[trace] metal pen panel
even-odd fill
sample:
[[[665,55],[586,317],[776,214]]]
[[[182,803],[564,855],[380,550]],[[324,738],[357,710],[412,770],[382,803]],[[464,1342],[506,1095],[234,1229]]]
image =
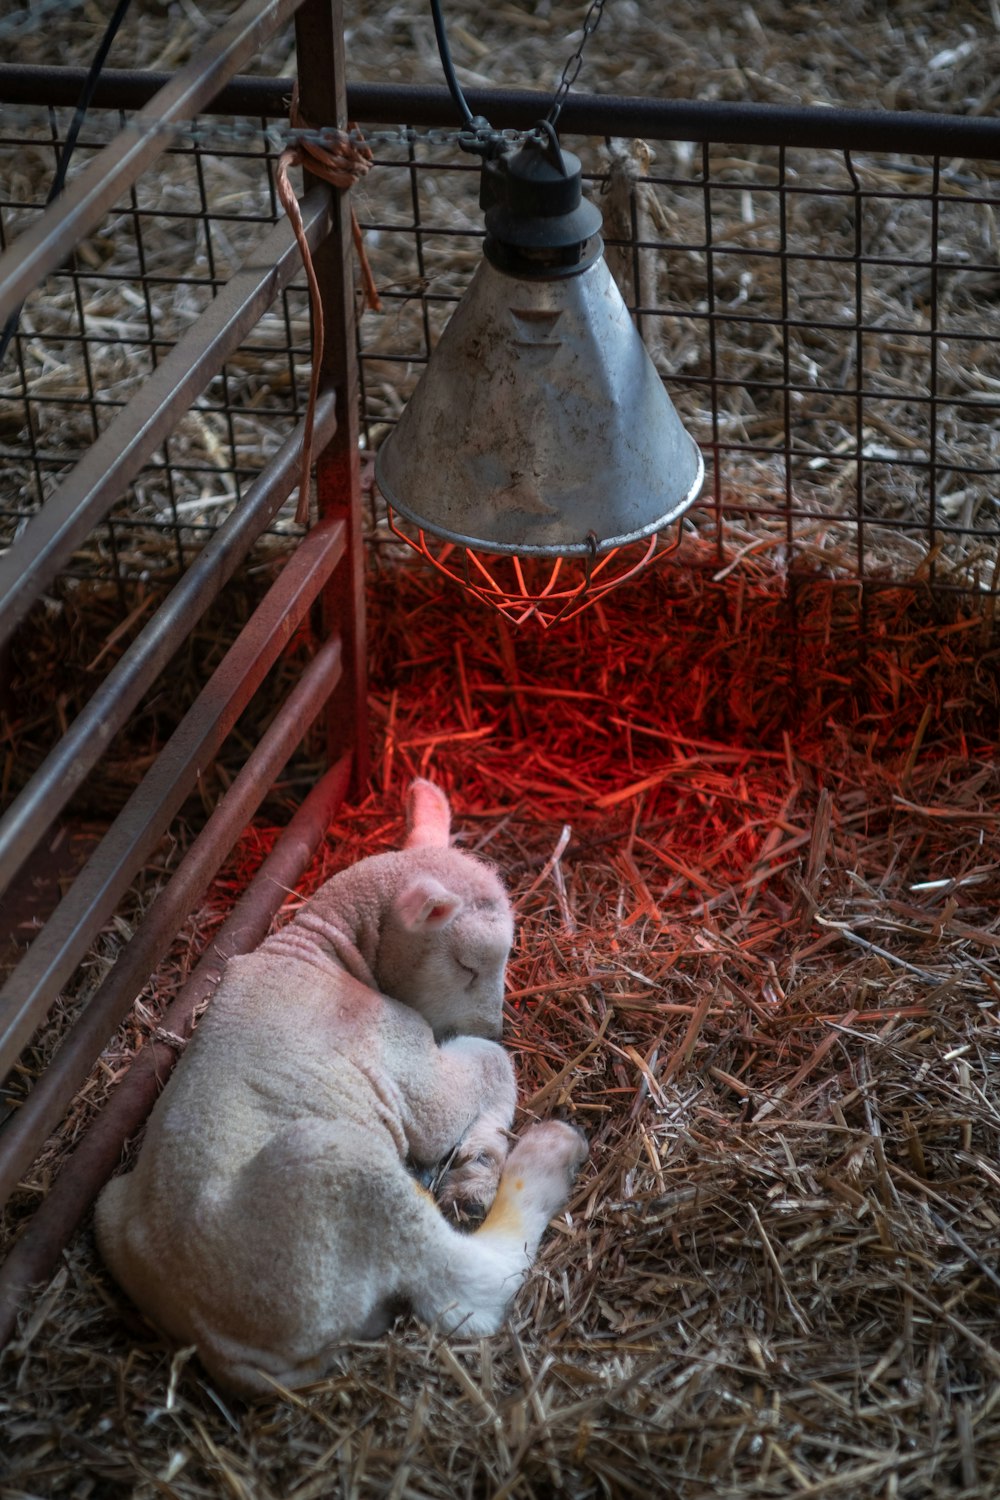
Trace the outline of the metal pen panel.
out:
[[[0,819],[0,896],[7,888],[30,851],[93,768],[111,740],[187,636],[192,625],[225,586],[299,479],[304,424],[298,426],[232,513],[210,539],[154,615],[108,675],[33,776]],[[317,404],[315,432],[318,447],[326,444],[337,426],[333,393],[321,393]]]
[[[0,1348],[9,1340],[29,1287],[52,1274],[62,1250],[101,1186],[118,1166],[124,1141],[142,1125],[175,1061],[176,1050],[166,1042],[150,1039],[137,1055],[126,1076],[89,1129],[0,1268]],[[347,755],[327,772],[301,805],[187,981],[162,1018],[164,1027],[179,1035],[188,1036],[197,1007],[210,997],[229,959],[251,950],[263,939],[286,894],[302,876],[346,794],[351,758]]]
[[[306,537],[193,704],[67,894],[0,992],[0,1076],[5,1076],[102,925],[145,862],[199,776],[201,769],[217,750],[344,554],[345,527],[340,520],[320,522]]]
[[[2,1206],[66,1110],[117,1025],[121,1022],[149,975],[168,950],[176,932],[204,894],[206,888],[295,749],[335,689],[341,675],[341,642],[333,637],[322,644],[268,728],[236,776],[162,892],[157,897],[99,989],[88,1002],[29,1095],[0,1132],[0,1202]]]
[[[130,123],[0,259],[0,323],[4,323],[48,273],[56,269],[80,241],[95,228],[108,210],[174,140],[169,124],[188,120],[210,101],[232,75],[253,58],[269,35],[293,14],[301,0],[248,0],[210,42],[166,84]]]
[[[7,639],[93,526],[105,515],[150,455],[168,435],[188,406],[252,329],[256,321],[301,267],[301,257],[290,226],[283,220],[259,246],[251,262],[238,271],[147,380],[130,404],[113,420],[38,513],[30,520],[17,544],[0,559],[0,646]],[[329,231],[333,199],[328,187],[314,187],[300,205],[310,247],[317,247]]]

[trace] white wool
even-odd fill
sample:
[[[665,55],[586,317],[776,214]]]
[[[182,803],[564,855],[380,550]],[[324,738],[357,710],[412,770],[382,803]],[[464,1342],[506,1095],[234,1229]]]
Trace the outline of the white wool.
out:
[[[450,812],[444,794],[428,782],[415,782],[409,797],[409,833],[404,850],[364,860],[330,879],[290,923],[252,954],[234,959],[151,1117],[137,1167],[109,1183],[97,1203],[97,1245],[113,1274],[140,1308],[172,1338],[196,1346],[205,1368],[222,1385],[245,1395],[317,1379],[339,1342],[378,1335],[404,1304],[445,1331],[494,1332],[530,1265],[543,1230],[565,1201],[573,1172],[587,1154],[581,1135],[558,1121],[532,1127],[506,1158],[516,1096],[512,1065],[500,1045],[504,969],[513,934],[509,902],[494,871],[477,858],[448,847]],[[440,1162],[458,1146],[458,1162],[442,1190],[445,1200],[497,1196],[481,1228],[469,1236],[453,1229],[405,1165]]]

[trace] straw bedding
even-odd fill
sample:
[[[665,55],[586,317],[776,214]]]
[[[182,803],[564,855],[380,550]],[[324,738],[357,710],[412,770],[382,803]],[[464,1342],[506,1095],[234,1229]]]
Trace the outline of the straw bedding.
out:
[[[732,527],[721,550],[692,534],[679,558],[559,631],[517,634],[442,592],[436,579],[375,538],[368,586],[374,767],[369,797],[341,814],[303,892],[344,863],[398,842],[400,795],[412,774],[432,774],[450,790],[461,840],[497,861],[517,903],[518,939],[509,974],[507,1033],[521,1076],[523,1121],[561,1111],[588,1131],[592,1158],[504,1332],[492,1341],[444,1343],[404,1320],[385,1340],[344,1349],[327,1381],[248,1406],[218,1397],[187,1352],[166,1348],[116,1294],[83,1232],[0,1362],[0,1496],[357,1497],[669,1495],[688,1497],[988,1497],[1000,1492],[1000,973],[997,648],[991,622],[891,589],[865,601],[824,577],[787,580],[777,547],[743,556],[752,536]],[[884,103],[954,105],[962,89],[985,100],[984,46],[947,68],[926,65],[979,9],[898,5],[890,27],[880,7],[840,6],[837,57],[859,51],[883,72],[869,87],[834,67],[809,73],[809,21],[827,8],[760,4],[731,17],[684,8],[677,50],[693,92],[773,93],[808,75],[816,93],[861,87]],[[251,829],[12,1205],[5,1223],[13,1234],[271,842],[273,828]],[[653,48],[637,45],[608,88],[655,89]],[[532,19],[549,60],[569,9],[539,7]],[[482,64],[494,82],[517,61],[493,52]],[[748,63],[746,39],[763,27],[769,46]]]
[[[377,1344],[344,1349],[331,1378],[304,1392],[246,1408],[215,1396],[186,1355],[161,1346],[108,1285],[83,1234],[3,1362],[2,1420],[10,1443],[3,1494],[346,1495],[628,1494],[650,1489],[686,1495],[991,1495],[1000,1481],[998,1167],[1000,1028],[995,677],[976,622],[924,623],[896,595],[883,598],[862,656],[849,639],[853,602],[823,585],[800,596],[796,630],[774,582],[718,581],[693,558],[546,638],[507,637],[501,624],[443,609],[436,580],[388,559],[371,590],[377,766],[370,798],[341,815],[314,876],[399,839],[399,794],[411,775],[429,771],[451,790],[462,840],[494,857],[512,885],[520,927],[509,979],[508,1038],[519,1064],[524,1120],[562,1110],[589,1132],[593,1157],[505,1333],[490,1342],[444,1344],[406,1322]],[[268,840],[254,835],[233,861],[245,873]],[[153,989],[160,997],[188,961],[182,952]],[[108,1051],[103,1072],[117,1071],[132,1036]]]

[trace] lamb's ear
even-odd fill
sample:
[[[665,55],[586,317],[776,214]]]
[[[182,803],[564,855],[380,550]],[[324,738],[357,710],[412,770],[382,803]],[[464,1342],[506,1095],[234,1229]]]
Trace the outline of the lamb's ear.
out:
[[[425,847],[447,847],[449,843],[450,825],[450,809],[446,795],[438,786],[424,779],[416,779],[410,786],[406,801],[407,835],[404,848]]]
[[[431,875],[416,876],[402,891],[395,901],[396,910],[404,925],[413,932],[419,929],[438,930],[447,926],[463,908],[464,902],[462,897],[448,890]]]

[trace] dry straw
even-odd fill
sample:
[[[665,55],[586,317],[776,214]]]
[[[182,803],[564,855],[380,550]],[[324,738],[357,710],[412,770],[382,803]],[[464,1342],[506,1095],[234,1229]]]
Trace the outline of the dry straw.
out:
[[[798,587],[794,615],[777,579],[714,578],[695,555],[546,639],[518,636],[440,596],[434,578],[384,557],[371,590],[373,697],[380,749],[372,795],[340,818],[314,877],[399,838],[399,795],[413,773],[435,774],[452,793],[464,842],[494,858],[510,880],[520,923],[508,1004],[508,1038],[518,1061],[525,1119],[563,1111],[589,1132],[593,1157],[503,1335],[487,1342],[444,1344],[406,1321],[379,1343],[344,1349],[329,1381],[247,1407],[218,1398],[186,1352],[166,1349],[117,1296],[81,1235],[4,1360],[0,1420],[9,1440],[5,1495],[131,1492],[137,1495],[626,1495],[650,1490],[687,1495],[991,1495],[1000,1483],[998,1181],[1000,1027],[995,680],[975,622],[924,617],[919,599],[891,592],[872,600],[862,643],[855,598],[823,581]],[[15,1206],[28,1209],[142,1030],[142,1012],[114,1048]],[[147,998],[149,1025],[190,960],[182,944]],[[245,878],[267,837],[238,852],[228,880]],[[205,941],[227,892],[224,882],[196,939]]]
[[[0,1364],[0,1496],[239,1498],[618,1496],[985,1498],[1000,1493],[1000,1015],[996,641],[988,619],[934,611],[918,588],[857,597],[837,513],[853,477],[833,464],[811,470],[818,523],[798,540],[801,577],[789,586],[780,520],[731,524],[720,547],[691,534],[680,560],[549,638],[509,634],[373,540],[370,610],[375,769],[370,797],[341,816],[311,880],[398,840],[400,794],[412,774],[435,774],[450,790],[463,840],[495,860],[510,882],[520,917],[506,1028],[522,1080],[523,1120],[561,1110],[588,1130],[592,1158],[503,1334],[483,1343],[443,1342],[405,1321],[381,1342],[343,1349],[328,1381],[248,1407],[219,1398],[189,1355],[162,1345],[113,1290],[81,1233]],[[678,4],[614,7],[615,43],[589,55],[587,85],[623,92],[987,111],[993,107],[1000,14],[995,5]],[[124,617],[113,588],[69,589],[13,665],[36,690],[6,727],[5,791],[38,759],[82,679]],[[250,832],[12,1203],[5,1226],[16,1233],[271,841],[264,827]],[[554,83],[579,6],[496,9],[450,31],[464,82]],[[356,17],[350,48],[355,77],[384,79],[387,45],[399,81],[426,81],[417,0]],[[133,740],[115,745],[85,813],[100,820],[183,703],[151,702]],[[140,887],[12,1083],[13,1104],[149,898]],[[887,352],[902,398],[874,414],[892,430],[865,435],[902,453],[923,441],[919,410],[905,399],[921,374],[915,343]],[[198,29],[188,9],[172,28],[145,16],[132,61],[173,67]],[[221,624],[209,621],[171,681],[180,701],[223,645]],[[912,260],[926,230],[907,204],[878,223],[888,253]],[[215,462],[217,418],[196,414],[175,452]],[[874,288],[888,323],[920,301],[921,287],[904,276]],[[734,405],[730,428],[767,441],[780,432],[781,412]],[[699,291],[698,264],[674,257],[664,295],[686,306]],[[748,344],[728,351],[734,379],[766,374],[773,351]],[[370,399],[391,417],[402,404],[395,378],[371,365]],[[991,286],[956,281],[956,316],[991,309]],[[955,198],[994,170],[952,162],[942,191]],[[678,325],[662,354],[678,371],[704,356]],[[941,353],[946,378],[990,383],[996,372]],[[658,194],[671,237],[690,242],[684,201]],[[908,561],[900,539],[873,538],[872,569]],[[372,255],[381,288],[410,273],[390,260],[390,235]],[[746,466],[744,496],[774,498],[775,472]],[[870,162],[865,186],[912,188],[913,177]],[[996,232],[982,209],[961,219],[985,256]],[[161,269],[181,264],[192,248],[163,230]],[[250,385],[236,437],[261,445]],[[974,463],[989,451],[991,429],[958,432]],[[884,517],[908,519],[906,488],[881,492]],[[129,376],[110,347],[96,378],[112,388]],[[300,762],[275,794],[294,802],[313,766]],[[31,380],[58,383],[40,337]],[[439,291],[463,268],[458,250],[436,267]],[[94,306],[127,339],[128,309]],[[137,534],[135,570],[163,544]],[[265,379],[280,390],[291,362],[278,358]],[[750,180],[758,165],[736,158],[722,170]],[[747,296],[774,300],[763,268]],[[853,419],[834,408],[827,443]],[[837,357],[818,340],[807,353],[822,365]],[[836,249],[837,224],[814,222]],[[66,683],[45,674],[65,657]]]

